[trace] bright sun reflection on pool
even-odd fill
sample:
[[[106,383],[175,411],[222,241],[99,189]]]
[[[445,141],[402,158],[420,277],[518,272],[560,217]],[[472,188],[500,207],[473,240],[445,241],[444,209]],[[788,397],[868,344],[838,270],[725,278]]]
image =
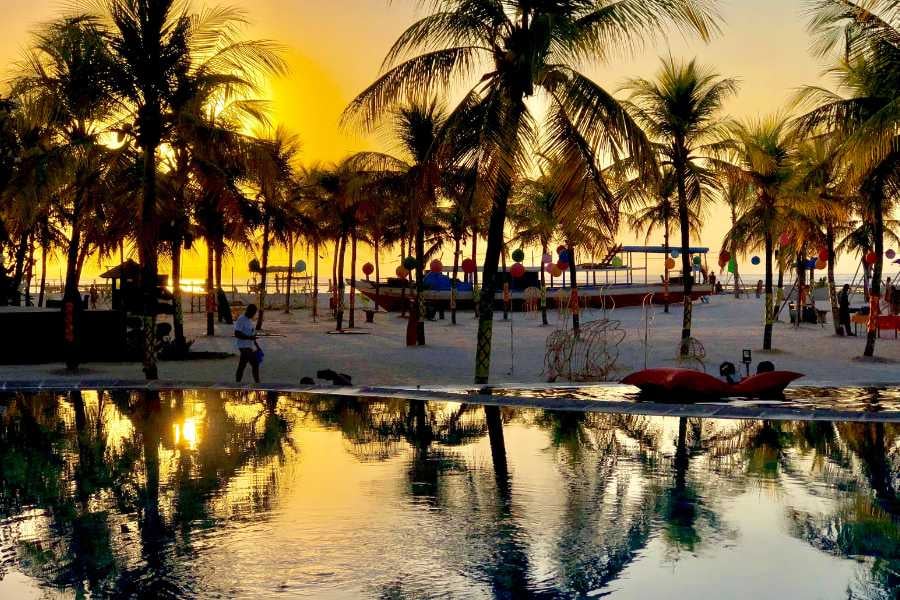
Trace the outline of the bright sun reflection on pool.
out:
[[[196,450],[199,438],[196,418],[190,417],[185,419],[182,423],[176,423],[173,425],[174,431],[175,445],[185,447],[190,450]]]

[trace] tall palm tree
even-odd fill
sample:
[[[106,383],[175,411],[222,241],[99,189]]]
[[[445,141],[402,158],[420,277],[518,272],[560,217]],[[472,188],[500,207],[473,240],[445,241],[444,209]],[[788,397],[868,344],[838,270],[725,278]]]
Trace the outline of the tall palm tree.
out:
[[[736,79],[723,78],[713,71],[697,64],[695,60],[678,63],[671,57],[663,60],[655,80],[635,79],[628,82],[624,88],[630,92],[629,102],[632,114],[660,149],[663,164],[671,165],[676,186],[681,244],[681,256],[684,287],[684,308],[680,355],[685,356],[689,353],[692,319],[692,297],[693,280],[690,247],[690,201],[699,202],[703,196],[704,155],[713,149],[721,127],[720,113],[725,100],[737,91]]]
[[[106,172],[120,152],[108,149],[101,141],[114,106],[110,93],[109,75],[113,67],[113,60],[106,46],[102,29],[95,19],[81,16],[64,18],[53,22],[36,34],[33,49],[28,54],[15,87],[34,112],[33,116],[47,124],[46,131],[55,146],[56,158],[49,156],[46,152],[31,156],[39,160],[38,172],[32,174],[45,183],[54,163],[66,171],[59,183],[56,199],[64,204],[59,206],[59,212],[71,229],[67,251],[64,303],[65,322],[66,362],[70,370],[78,367],[79,312],[82,307],[78,289],[79,257],[86,256],[84,240],[85,219],[98,209],[98,200],[105,197],[102,189]]]
[[[251,172],[253,183],[258,193],[257,198],[262,221],[261,248],[261,276],[259,288],[259,310],[256,329],[263,330],[269,253],[273,238],[284,242],[296,218],[296,205],[293,201],[296,178],[295,164],[300,152],[299,138],[280,128],[254,142],[256,149]]]
[[[507,206],[513,183],[526,167],[528,151],[536,137],[534,120],[525,101],[539,93],[549,100],[548,115],[550,122],[548,146],[562,163],[578,158],[594,165],[594,152],[602,148],[618,153],[623,150],[652,162],[652,153],[642,132],[611,94],[577,70],[587,62],[606,62],[623,48],[631,48],[638,39],[669,32],[670,26],[708,38],[716,27],[708,3],[700,0],[654,0],[610,3],[600,0],[561,3],[525,0],[450,0],[434,5],[433,10],[402,33],[386,57],[383,74],[351,103],[346,113],[369,128],[404,102],[436,96],[459,84],[470,90],[465,97],[465,120],[456,120],[479,137],[469,162],[479,171],[479,183],[492,200],[480,303],[475,375],[478,384],[489,380],[493,313],[497,269],[504,241]],[[607,190],[600,173],[591,173],[598,187]]]
[[[838,136],[840,140],[839,160],[848,168],[847,183],[859,196],[864,204],[864,215],[871,220],[873,231],[873,250],[876,256],[870,293],[870,315],[864,356],[874,357],[884,256],[884,220],[897,196],[899,155],[898,144],[900,77],[900,19],[895,1],[883,0],[871,2],[856,0],[816,0],[810,4],[810,29],[819,39],[815,49],[820,56],[836,58],[837,66],[830,71],[838,81],[840,89],[834,92],[818,87],[807,87],[800,97],[815,107],[797,121],[800,134],[821,132]]]
[[[648,183],[640,177],[627,181],[619,188],[620,202],[635,209],[628,216],[628,223],[632,230],[640,234],[645,232],[646,242],[657,229],[662,231],[664,255],[666,264],[664,270],[664,312],[669,313],[669,272],[668,263],[670,252],[670,231],[680,223],[677,202],[673,202],[677,192],[673,168],[664,166],[658,178]],[[701,229],[700,219],[697,213],[699,198],[695,198],[693,202],[689,202],[689,214],[690,230],[693,235],[698,236]]]
[[[720,192],[719,196],[723,203],[728,207],[730,216],[730,224],[732,228],[736,225],[737,221],[744,212],[748,205],[752,203],[752,188],[744,182],[726,178],[720,182],[719,188]],[[741,298],[741,285],[738,248],[729,247],[727,238],[722,250],[726,250],[730,253],[729,270],[733,265],[734,287],[735,298]]]
[[[225,8],[209,9],[200,14],[189,13],[190,5],[180,0],[82,0],[105,26],[106,43],[114,59],[109,80],[116,97],[127,107],[134,125],[122,131],[131,134],[142,155],[142,189],[137,242],[142,271],[141,277],[144,301],[144,371],[148,379],[156,379],[158,375],[155,340],[157,269],[159,230],[157,187],[158,151],[170,132],[173,107],[177,104],[182,82],[198,70],[206,69],[222,77],[235,76],[236,84],[259,74],[284,71],[284,65],[273,46],[266,42],[241,41],[239,36],[244,20],[241,12]]]
[[[779,115],[744,123],[734,123],[730,128],[730,140],[727,159],[716,159],[715,164],[725,178],[751,186],[755,193],[754,203],[738,219],[726,236],[730,247],[740,250],[748,250],[763,247],[765,255],[765,320],[763,342],[763,350],[772,350],[772,333],[774,318],[773,293],[773,263],[775,239],[782,230],[783,203],[792,174],[793,147],[790,138],[787,120]]]

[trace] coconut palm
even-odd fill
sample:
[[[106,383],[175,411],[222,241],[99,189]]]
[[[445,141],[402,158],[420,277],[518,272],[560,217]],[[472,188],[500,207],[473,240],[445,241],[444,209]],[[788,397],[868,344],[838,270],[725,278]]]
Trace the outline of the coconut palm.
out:
[[[346,114],[369,129],[404,103],[440,95],[459,83],[471,91],[464,95],[465,119],[455,120],[478,136],[477,150],[470,156],[470,164],[479,170],[479,184],[492,201],[479,314],[475,380],[481,384],[489,380],[493,310],[497,269],[503,245],[507,206],[513,183],[527,165],[527,153],[536,138],[535,124],[525,100],[540,93],[548,99],[548,147],[562,164],[577,157],[593,165],[595,152],[602,149],[618,154],[621,150],[652,163],[652,153],[644,135],[611,94],[577,70],[586,62],[606,62],[623,47],[631,47],[638,39],[669,32],[670,26],[708,38],[715,26],[708,3],[697,0],[656,0],[610,3],[599,0],[570,2],[471,0],[451,0],[435,4],[433,10],[402,33],[386,57],[383,74],[351,103]],[[600,173],[591,173],[598,188],[608,191]]]
[[[864,204],[864,215],[872,220],[875,260],[870,295],[870,316],[864,356],[874,356],[884,256],[884,219],[897,195],[900,154],[897,149],[900,112],[897,108],[900,79],[900,21],[895,1],[864,2],[856,0],[816,0],[810,4],[810,29],[817,37],[818,43],[815,49],[820,56],[836,58],[837,65],[830,71],[840,84],[837,92],[817,87],[804,88],[800,100],[814,104],[812,109],[797,121],[800,134],[820,132],[840,137],[839,159],[848,169],[846,184],[858,194]]]
[[[109,80],[115,97],[126,107],[132,126],[124,127],[122,132],[131,134],[142,155],[142,190],[138,222],[137,244],[142,268],[142,285],[145,305],[143,362],[146,378],[158,378],[155,344],[157,261],[160,228],[157,191],[158,151],[171,131],[173,109],[178,103],[183,81],[199,71],[205,71],[208,77],[233,77],[237,87],[261,74],[283,71],[283,64],[273,46],[266,42],[241,41],[239,36],[244,20],[241,12],[225,8],[208,9],[200,14],[191,14],[189,4],[179,0],[83,0],[89,11],[97,13],[95,18],[104,24],[106,45],[113,57]]]
[[[629,180],[619,187],[620,202],[627,208],[632,208],[632,212],[628,215],[628,223],[631,229],[640,234],[644,234],[647,242],[656,230],[661,230],[663,234],[663,245],[665,261],[664,284],[664,312],[669,313],[669,277],[670,231],[680,223],[677,205],[675,198],[677,191],[673,168],[664,166],[658,178],[647,183],[643,178],[639,177]],[[693,198],[689,205],[690,232],[695,236],[699,236],[701,225],[697,210],[700,198]]]
[[[752,204],[752,188],[742,181],[726,179],[721,181],[719,187],[721,200],[729,209],[731,228],[735,226],[739,218],[744,212],[749,204]],[[740,298],[741,292],[741,283],[739,267],[739,253],[737,248],[729,247],[727,243],[729,241],[726,237],[724,248],[730,255],[728,269],[733,269],[735,298]]]
[[[738,90],[736,79],[723,78],[710,69],[698,65],[695,60],[679,62],[670,57],[663,60],[655,80],[631,79],[624,87],[629,93],[629,105],[632,115],[659,147],[663,164],[671,165],[676,188],[681,244],[681,255],[684,289],[684,307],[680,354],[686,357],[690,347],[692,316],[692,295],[693,281],[690,248],[690,201],[699,202],[704,198],[704,155],[714,149],[721,126],[721,111],[724,101]]]
[[[775,241],[783,226],[783,206],[792,172],[793,149],[790,139],[787,119],[778,115],[748,122],[732,124],[730,128],[730,141],[727,160],[717,159],[713,161],[724,177],[751,187],[755,195],[753,202],[739,218],[726,236],[728,246],[736,250],[747,251],[763,247],[765,255],[765,320],[763,342],[763,350],[772,350],[772,331],[774,319],[773,292],[773,262]]]

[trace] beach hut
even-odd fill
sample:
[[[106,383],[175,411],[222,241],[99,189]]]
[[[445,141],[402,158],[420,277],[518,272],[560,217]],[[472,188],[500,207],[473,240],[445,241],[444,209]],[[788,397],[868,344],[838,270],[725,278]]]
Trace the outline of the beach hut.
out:
[[[113,309],[134,314],[143,314],[143,307],[141,285],[141,266],[133,260],[129,259],[119,265],[108,270],[99,276],[103,279],[111,280],[111,296]],[[159,274],[156,289],[157,305],[156,314],[174,314],[174,298],[167,288],[169,275]]]

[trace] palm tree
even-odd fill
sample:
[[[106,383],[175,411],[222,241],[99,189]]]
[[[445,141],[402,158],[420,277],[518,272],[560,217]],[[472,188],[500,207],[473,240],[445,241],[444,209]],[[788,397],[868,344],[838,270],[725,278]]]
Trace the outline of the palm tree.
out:
[[[735,226],[739,218],[751,203],[752,189],[742,181],[731,180],[726,178],[719,185],[721,201],[729,208],[731,228]],[[728,239],[726,238],[723,250],[730,252],[729,269],[733,264],[734,288],[735,298],[740,298],[741,292],[741,283],[739,265],[738,248],[727,245]]]
[[[270,134],[255,141],[256,150],[251,173],[254,185],[258,192],[257,198],[262,221],[261,252],[261,276],[258,295],[259,311],[256,328],[262,331],[264,320],[268,263],[270,248],[273,237],[282,242],[286,241],[287,235],[295,220],[296,208],[293,198],[296,175],[294,166],[300,151],[299,138],[280,128]]]
[[[479,172],[479,184],[492,202],[480,303],[475,376],[476,383],[485,383],[489,380],[493,311],[497,269],[503,245],[507,206],[513,184],[526,166],[528,149],[536,138],[535,125],[525,100],[540,93],[549,100],[549,147],[561,163],[577,160],[595,165],[594,152],[602,147],[617,153],[621,150],[653,162],[647,138],[611,95],[575,68],[586,62],[606,62],[611,54],[643,37],[669,32],[669,25],[707,38],[716,27],[707,4],[698,0],[656,0],[610,3],[599,0],[561,3],[524,0],[452,0],[435,5],[433,11],[409,27],[398,39],[386,57],[383,74],[351,103],[346,113],[369,129],[399,105],[439,95],[458,83],[469,89],[462,106],[449,119],[477,135],[478,142],[468,161]],[[599,189],[607,189],[599,172],[590,173]]]
[[[78,290],[79,258],[86,255],[87,244],[83,240],[87,218],[99,209],[98,202],[105,197],[103,190],[105,174],[121,153],[108,148],[100,143],[106,127],[105,122],[112,113],[113,107],[108,81],[113,62],[104,42],[103,31],[96,21],[87,17],[67,17],[51,23],[36,35],[33,48],[22,67],[22,73],[14,85],[40,124],[35,124],[26,138],[36,135],[50,143],[51,151],[29,156],[38,159],[37,171],[30,176],[46,184],[54,166],[66,172],[57,174],[60,187],[55,193],[60,214],[71,229],[67,251],[64,303],[67,367],[74,370],[79,364],[78,350],[80,295]],[[48,190],[43,188],[44,197],[29,205],[34,209],[50,200]],[[40,196],[42,185],[30,188]]]
[[[179,0],[84,0],[89,9],[98,9],[98,19],[105,24],[106,44],[113,57],[109,80],[115,96],[127,107],[133,118],[133,127],[124,128],[124,132],[131,134],[142,155],[142,191],[138,222],[137,243],[142,270],[141,278],[144,298],[144,371],[148,379],[157,379],[158,373],[155,346],[157,255],[160,229],[157,192],[158,149],[166,140],[170,131],[172,110],[177,104],[182,82],[196,72],[206,69],[209,76],[234,77],[237,85],[260,74],[283,71],[284,67],[274,47],[266,42],[243,41],[237,38],[244,21],[242,13],[229,9],[210,9],[199,15],[188,13],[189,5]]]
[[[620,202],[629,207],[637,207],[628,217],[628,222],[631,229],[640,234],[645,233],[647,241],[658,228],[663,234],[663,246],[666,265],[664,271],[664,312],[669,313],[669,272],[668,263],[670,252],[670,230],[680,223],[677,205],[673,200],[677,190],[673,168],[664,167],[658,178],[648,184],[640,177],[625,182],[619,189]],[[693,235],[698,236],[701,229],[700,219],[697,213],[699,197],[689,203],[689,214],[690,230]]]
[[[754,203],[741,215],[726,236],[729,246],[737,250],[750,250],[763,247],[765,255],[765,320],[763,344],[763,350],[772,350],[772,331],[774,319],[773,292],[773,261],[775,240],[783,226],[783,202],[791,176],[793,152],[786,119],[778,115],[746,123],[734,123],[730,128],[731,141],[727,160],[716,159],[715,164],[724,177],[751,187],[755,193]]]
[[[834,135],[840,138],[839,161],[847,167],[847,185],[858,194],[864,205],[864,215],[872,220],[873,248],[876,258],[873,268],[868,332],[864,355],[871,358],[874,354],[881,295],[881,279],[884,257],[884,219],[896,197],[899,154],[897,148],[900,113],[897,108],[900,80],[900,23],[895,4],[889,1],[865,2],[854,0],[815,0],[810,7],[810,30],[819,38],[816,50],[820,56],[837,56],[837,66],[831,70],[845,96],[819,87],[809,87],[803,90],[801,99],[815,106],[797,122],[800,135],[818,132]]]
[[[686,63],[677,62],[671,57],[663,60],[655,81],[634,78],[624,86],[630,93],[629,103],[632,114],[658,146],[664,164],[671,165],[677,192],[679,222],[681,238],[681,254],[684,289],[684,307],[680,354],[685,357],[689,351],[692,319],[692,297],[693,280],[690,247],[690,202],[702,201],[705,173],[703,155],[714,149],[716,137],[721,128],[720,114],[723,102],[737,91],[737,80],[722,77],[692,60]]]

